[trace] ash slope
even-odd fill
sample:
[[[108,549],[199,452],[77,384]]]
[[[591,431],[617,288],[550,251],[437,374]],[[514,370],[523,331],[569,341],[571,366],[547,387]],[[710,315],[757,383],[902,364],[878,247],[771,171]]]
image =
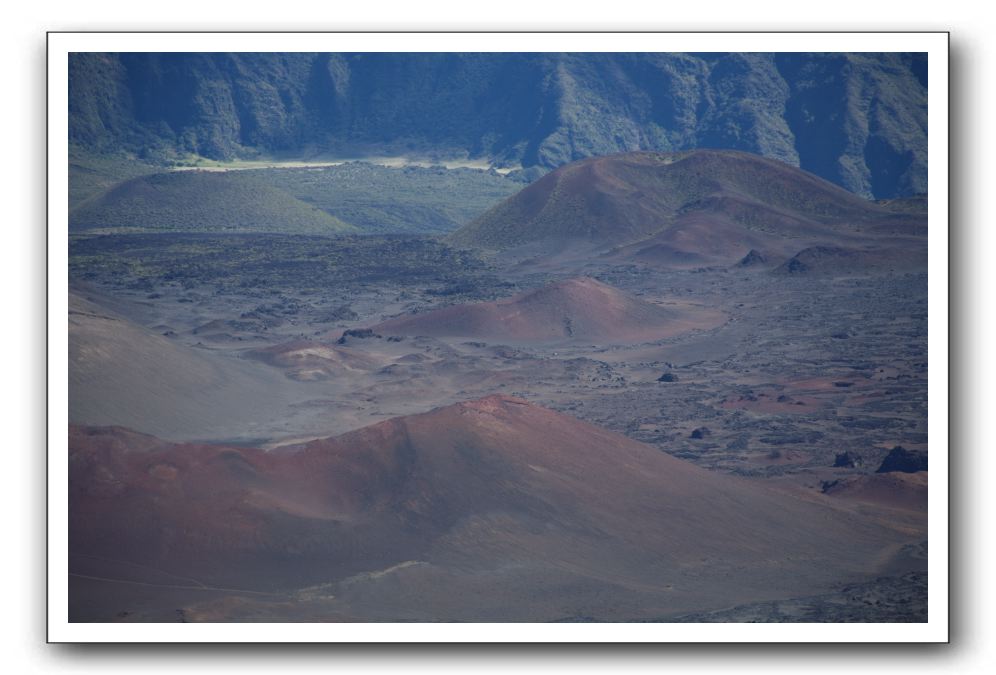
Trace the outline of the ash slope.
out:
[[[884,571],[893,551],[915,536],[833,507],[820,496],[805,499],[697,468],[646,445],[515,398],[494,396],[391,420],[343,435],[271,452],[215,446],[169,444],[117,428],[70,428],[70,537],[73,620],[162,619],[180,609],[187,620],[551,620],[584,616],[604,620],[660,617],[813,593],[839,582],[864,579]]]
[[[81,293],[69,292],[69,419],[72,424],[121,425],[173,439],[233,437],[281,414],[287,401],[294,400],[295,395],[285,378],[263,365],[177,344],[88,299]]]
[[[701,150],[671,154],[635,152],[583,160],[557,169],[496,206],[448,237],[454,245],[502,250],[545,242],[556,245],[585,243],[593,247],[614,248],[616,254],[640,261],[720,261],[731,265],[752,249],[784,256],[819,243],[839,245],[915,246],[925,232],[926,222],[923,214],[901,212],[863,199],[816,176],[775,160],[736,151]]]
[[[656,340],[701,327],[713,327],[722,321],[718,312],[688,307],[663,307],[644,301],[591,278],[579,277],[555,283],[499,301],[456,305],[418,314],[395,318],[374,326],[374,330],[382,333],[439,337],[463,337],[518,342],[593,341],[620,344]]]

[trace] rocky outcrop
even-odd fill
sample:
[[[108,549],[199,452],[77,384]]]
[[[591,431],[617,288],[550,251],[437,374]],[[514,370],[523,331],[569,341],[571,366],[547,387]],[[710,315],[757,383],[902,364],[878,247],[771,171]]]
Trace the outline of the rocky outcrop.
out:
[[[927,453],[922,451],[908,450],[900,446],[895,446],[884,459],[876,473],[900,472],[909,473],[914,473],[922,471],[927,471]]]
[[[845,452],[836,454],[833,467],[838,468],[854,468],[862,463],[861,458],[849,452],[845,451]]]
[[[678,53],[331,54],[327,53],[73,53],[69,61],[70,140],[76,146],[103,151],[129,151],[154,161],[194,153],[215,159],[279,152],[326,151],[356,156],[365,149],[403,154],[424,150],[486,158],[502,165],[550,169],[581,158],[634,150],[674,151],[695,148],[728,148],[748,151],[794,164],[861,195],[882,198],[913,195],[927,191],[927,57],[918,54]]]
[[[755,249],[751,249],[737,264],[738,267],[753,267],[762,265],[767,262],[767,258]]]

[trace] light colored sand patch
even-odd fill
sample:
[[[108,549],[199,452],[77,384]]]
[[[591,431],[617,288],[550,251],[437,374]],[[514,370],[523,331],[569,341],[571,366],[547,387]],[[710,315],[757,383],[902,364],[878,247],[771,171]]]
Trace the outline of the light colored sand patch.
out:
[[[405,156],[370,156],[350,158],[333,158],[321,160],[277,160],[273,159],[255,160],[239,160],[228,162],[208,160],[198,160],[195,165],[171,167],[170,171],[198,171],[221,172],[245,170],[321,168],[332,167],[354,162],[359,162],[391,168],[420,167],[427,168],[435,166],[441,166],[449,169],[466,168],[486,171],[491,169],[504,176],[517,168],[496,167],[483,159],[432,160]]]

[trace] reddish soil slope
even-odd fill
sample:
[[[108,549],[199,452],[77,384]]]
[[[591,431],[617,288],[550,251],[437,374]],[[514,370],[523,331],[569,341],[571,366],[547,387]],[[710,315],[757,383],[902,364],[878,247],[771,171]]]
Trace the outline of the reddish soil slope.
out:
[[[562,247],[571,242],[587,242],[617,248],[621,257],[648,263],[685,264],[707,261],[735,262],[753,248],[767,254],[785,257],[808,245],[823,243],[847,244],[885,237],[921,238],[925,231],[925,215],[867,201],[809,173],[774,160],[737,151],[701,150],[678,153],[635,152],[583,160],[558,168],[449,236],[454,245],[502,250],[548,241]]]
[[[494,302],[456,305],[433,311],[392,319],[373,327],[379,333],[405,335],[424,335],[436,337],[466,337],[517,342],[550,342],[572,340],[617,343],[632,343],[655,340],[698,328],[714,327],[723,321],[720,313],[689,307],[663,307],[641,300],[591,278],[574,278]]]
[[[269,453],[253,449],[165,443],[116,428],[70,428],[70,545],[78,620],[129,611],[138,621],[181,606],[190,618],[233,619],[232,602],[274,619],[432,620],[546,620],[584,616],[612,619],[651,617],[802,594],[881,572],[891,549],[912,537],[830,507],[827,498],[799,499],[741,479],[714,474],[622,436],[514,398],[491,396]]]

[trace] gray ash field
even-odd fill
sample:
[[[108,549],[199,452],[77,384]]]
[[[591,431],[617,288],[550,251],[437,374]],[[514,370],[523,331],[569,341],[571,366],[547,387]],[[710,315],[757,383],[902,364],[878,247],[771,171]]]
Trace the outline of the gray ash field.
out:
[[[225,238],[151,235],[86,239],[71,246],[72,264],[82,284],[79,292],[96,300],[113,297],[121,314],[178,345],[232,360],[244,360],[260,348],[296,341],[343,346],[384,360],[381,368],[349,376],[356,408],[390,416],[406,412],[392,407],[391,386],[381,372],[393,362],[396,372],[425,372],[424,362],[468,374],[467,380],[501,374],[505,380],[494,387],[619,432],[706,467],[744,474],[769,476],[830,467],[837,452],[856,454],[865,469],[875,468],[894,445],[918,449],[926,446],[926,273],[906,273],[857,277],[780,277],[768,271],[717,268],[670,271],[610,267],[593,277],[654,303],[689,303],[720,311],[726,318],[722,325],[638,345],[506,343],[408,336],[348,334],[396,315],[423,313],[433,308],[510,296],[557,278],[549,273],[501,277],[499,268],[426,239],[378,238],[302,239],[278,236]],[[320,272],[292,257],[274,264],[281,250],[295,251],[322,251]],[[271,252],[258,272],[248,260],[258,249]],[[140,277],[131,272],[137,258],[149,273]],[[328,257],[337,260],[333,273],[325,274]],[[273,429],[267,441],[280,441],[281,430]],[[396,261],[386,268],[377,264],[384,256]],[[178,427],[168,438],[189,437]],[[337,377],[323,385],[338,392]],[[668,373],[674,381],[658,381]]]
[[[549,205],[512,203],[487,213],[457,239],[414,234],[298,234],[193,232],[75,233],[70,237],[70,415],[87,472],[109,447],[162,454],[156,465],[121,470],[106,488],[79,491],[80,532],[99,532],[77,542],[71,615],[76,620],[231,620],[856,621],[926,621],[926,471],[878,472],[892,449],[927,453],[927,288],[923,211],[839,196],[829,184],[818,186],[846,215],[831,217],[825,204],[770,208],[782,220],[759,229],[755,197],[724,185],[694,190],[645,245],[596,239],[517,242],[500,252],[467,244],[509,209],[533,210],[555,229]],[[117,500],[128,504],[148,481],[197,480],[183,459],[196,449],[227,458],[217,483],[248,495],[205,515],[250,507],[229,531],[252,530],[218,554],[290,556],[296,566],[276,588],[260,582],[264,562],[230,578],[217,575],[197,539],[166,543],[122,529],[109,534],[86,519]],[[677,461],[695,487],[687,505],[707,504],[713,479],[759,521],[779,511],[779,533],[799,531],[800,554],[760,523],[756,540],[789,548],[768,551],[713,527],[712,515],[683,510],[671,484],[647,485],[648,494],[661,494],[660,512],[641,503],[614,510],[612,490],[626,491],[624,473],[570,488],[536,464],[543,451],[504,445],[499,427],[518,440],[547,419],[593,466],[604,459],[585,446],[571,419],[597,427],[608,448],[619,438],[622,473],[646,461],[645,478],[679,470],[642,457],[648,448]],[[356,471],[372,483],[341,485],[337,494],[289,504],[263,477],[294,475],[293,458],[329,443],[354,451],[400,423],[411,429],[400,478],[380,478],[395,459]],[[369,558],[338,559],[329,577],[316,577],[307,552],[321,547],[320,522],[355,527],[366,517],[376,545],[349,529]],[[439,419],[440,448],[454,441],[456,462],[470,461],[464,438],[488,438],[488,462],[442,476],[432,449]],[[668,507],[706,528],[703,545],[657,542],[653,530]],[[502,487],[486,510],[459,511],[453,485],[482,480]],[[136,537],[136,557],[101,564],[101,537]],[[633,547],[632,559],[618,559],[597,548],[598,536]],[[432,596],[446,586],[461,589],[480,611]],[[705,246],[710,218],[723,223],[723,247]],[[757,181],[782,200],[792,175]],[[571,197],[539,183],[528,188],[563,206]],[[519,607],[508,589],[548,589],[552,597],[524,596]],[[446,423],[469,416],[482,427],[446,433]],[[105,448],[98,426],[131,430]],[[848,531],[856,533],[852,560],[828,552],[848,545]],[[396,479],[405,485],[383,501],[376,490]],[[617,532],[609,524],[645,517],[654,516]],[[478,558],[481,541],[493,546],[493,559]],[[612,167],[592,171],[597,188]],[[679,244],[704,252],[682,256]],[[834,236],[844,247],[826,253]]]

